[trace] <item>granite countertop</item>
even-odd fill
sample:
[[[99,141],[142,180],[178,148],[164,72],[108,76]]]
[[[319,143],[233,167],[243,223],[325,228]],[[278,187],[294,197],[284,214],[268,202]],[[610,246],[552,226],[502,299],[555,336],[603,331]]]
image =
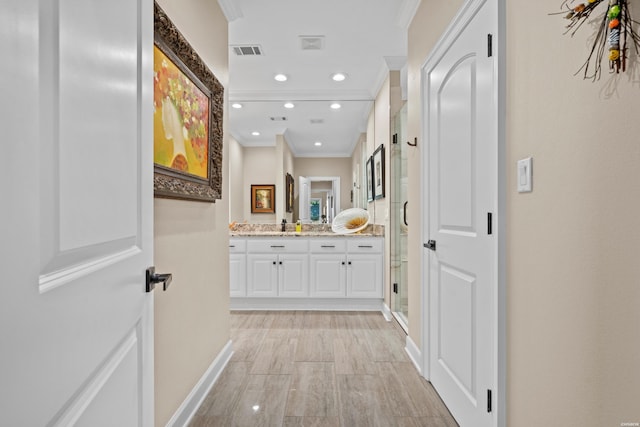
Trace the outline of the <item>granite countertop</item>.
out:
[[[231,224],[229,228],[229,233],[231,237],[356,237],[379,237],[384,236],[384,226],[373,224],[368,225],[361,233],[339,234],[332,231],[330,224],[303,224],[301,233],[295,233],[295,224],[287,224],[285,232],[281,231],[281,224]]]

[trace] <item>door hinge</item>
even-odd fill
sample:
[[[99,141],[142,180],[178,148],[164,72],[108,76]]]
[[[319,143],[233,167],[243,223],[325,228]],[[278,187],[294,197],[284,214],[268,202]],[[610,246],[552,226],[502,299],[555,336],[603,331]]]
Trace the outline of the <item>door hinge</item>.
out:
[[[392,142],[393,144],[397,144],[398,142],[398,134],[396,134],[398,133],[394,134],[392,138]]]
[[[488,34],[487,37],[488,56],[488,57],[492,57],[492,34]]]
[[[398,294],[398,285],[397,283],[393,283],[393,292],[396,294]]]
[[[490,413],[492,412],[492,392],[489,388],[487,391],[487,412]]]
[[[488,220],[487,227],[487,231],[488,235],[492,235],[492,214],[493,213],[489,212],[487,214],[487,222]]]

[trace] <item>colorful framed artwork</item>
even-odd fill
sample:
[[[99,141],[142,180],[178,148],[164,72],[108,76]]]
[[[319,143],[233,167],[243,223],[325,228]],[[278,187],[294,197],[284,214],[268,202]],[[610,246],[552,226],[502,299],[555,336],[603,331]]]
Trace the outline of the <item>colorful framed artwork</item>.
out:
[[[366,178],[367,200],[368,202],[372,202],[374,199],[374,175],[373,162],[373,158],[374,157],[370,156],[366,163]]]
[[[286,213],[292,213],[294,209],[294,179],[291,174],[287,173],[285,179],[285,190],[286,194],[285,198],[286,204]]]
[[[156,197],[175,198],[211,202],[222,198],[222,149],[223,133],[222,124],[223,116],[224,88],[173,24],[158,4],[154,3],[154,191]]]
[[[275,213],[275,185],[251,185],[251,213]]]
[[[373,156],[373,160],[374,188],[374,199],[380,199],[385,197],[385,155],[384,146],[382,143],[374,152]]]

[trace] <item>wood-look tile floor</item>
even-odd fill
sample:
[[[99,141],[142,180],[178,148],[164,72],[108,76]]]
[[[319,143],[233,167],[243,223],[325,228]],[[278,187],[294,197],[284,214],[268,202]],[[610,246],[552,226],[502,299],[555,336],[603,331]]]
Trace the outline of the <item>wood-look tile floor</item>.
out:
[[[377,426],[384,427],[458,427],[456,423],[429,382],[420,376],[404,351],[405,334],[395,321],[387,322],[379,312],[327,312],[305,311],[255,312],[231,312],[231,336],[233,343],[234,355],[192,420],[190,427],[236,426],[337,427]]]

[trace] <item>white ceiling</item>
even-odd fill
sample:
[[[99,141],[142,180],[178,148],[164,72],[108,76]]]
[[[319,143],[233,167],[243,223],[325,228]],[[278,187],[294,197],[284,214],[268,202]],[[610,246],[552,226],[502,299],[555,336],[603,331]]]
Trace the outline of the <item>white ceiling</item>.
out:
[[[360,134],[366,130],[367,118],[374,98],[389,70],[398,70],[404,66],[407,52],[407,27],[420,0],[218,0],[229,21],[229,103],[240,102],[244,108],[238,109],[229,108],[229,131],[240,144],[247,146],[275,146],[275,135],[283,133],[296,157],[350,157]],[[236,45],[260,45],[263,56],[237,56],[231,47]],[[300,36],[323,36],[321,50],[302,50]],[[330,76],[336,72],[347,73],[347,79],[339,83],[333,81]],[[273,76],[282,72],[290,78],[285,82],[276,82]],[[329,105],[338,101],[342,107],[338,110],[332,110]],[[285,109],[284,102],[295,103],[294,109]],[[286,121],[272,121],[271,117],[286,117]],[[323,143],[320,148],[313,144],[318,141]],[[259,136],[252,136],[253,131],[261,132]],[[310,121],[322,120],[319,124]]]

